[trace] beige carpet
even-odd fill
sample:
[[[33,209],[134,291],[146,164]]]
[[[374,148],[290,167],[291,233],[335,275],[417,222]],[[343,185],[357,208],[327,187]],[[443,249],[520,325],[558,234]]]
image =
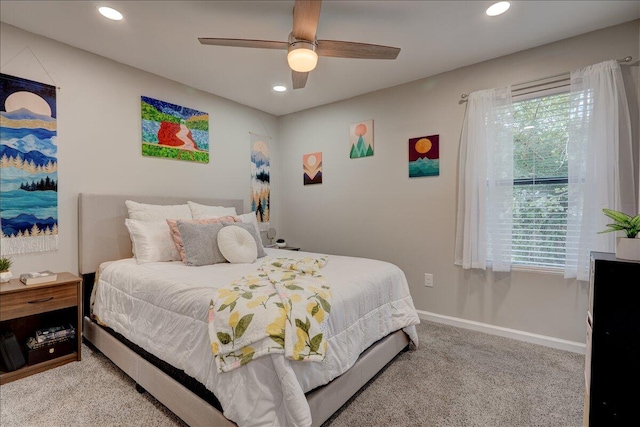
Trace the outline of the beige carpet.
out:
[[[0,427],[47,426],[53,427],[74,426],[98,427],[103,426],[187,426],[182,421],[147,393],[141,394],[135,390],[135,382],[100,353],[83,344],[82,349],[82,361],[72,363],[0,386]]]
[[[582,424],[584,356],[434,323],[424,322],[417,327],[421,342],[418,350],[403,353],[325,424],[333,426],[486,426],[490,427],[513,426],[578,427]],[[0,426],[185,426],[182,422],[147,393],[139,394],[135,389],[133,381],[113,365],[101,354],[83,345],[83,360],[0,386]]]
[[[363,426],[518,427],[538,426],[543,427],[581,427],[584,398],[584,356],[577,354],[440,324],[424,322],[418,328],[420,346],[419,350],[402,353],[336,414],[326,423],[332,427]]]

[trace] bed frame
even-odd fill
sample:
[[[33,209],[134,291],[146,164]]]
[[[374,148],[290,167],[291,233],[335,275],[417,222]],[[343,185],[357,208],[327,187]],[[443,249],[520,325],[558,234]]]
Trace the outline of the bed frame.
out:
[[[80,193],[78,200],[78,237],[79,273],[83,276],[85,311],[83,322],[83,338],[100,351],[136,382],[137,387],[147,391],[190,426],[236,426],[216,408],[164,370],[152,363],[114,335],[91,320],[88,314],[88,301],[96,269],[102,262],[132,257],[131,242],[123,220],[127,217],[126,199],[144,203],[168,205],[186,203],[187,198],[166,196],[113,195]],[[320,426],[348,401],[354,394],[399,353],[408,347],[409,339],[403,331],[396,331],[376,343],[366,350],[349,370],[326,385],[313,390],[306,394],[312,417],[312,427]],[[190,200],[200,204],[234,207],[239,214],[245,211],[243,201],[235,199],[216,199],[191,197]]]

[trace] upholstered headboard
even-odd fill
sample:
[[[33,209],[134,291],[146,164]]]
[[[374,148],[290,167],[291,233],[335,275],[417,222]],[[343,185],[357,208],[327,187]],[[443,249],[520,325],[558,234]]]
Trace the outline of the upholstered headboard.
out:
[[[238,214],[244,213],[244,204],[242,199],[220,199],[197,197],[158,196],[120,195],[115,195],[80,193],[78,201],[78,240],[79,274],[85,274],[94,273],[102,262],[132,257],[131,242],[124,220],[129,215],[124,201],[131,200],[142,203],[165,205],[182,204],[189,200],[197,203],[214,206],[235,207]]]

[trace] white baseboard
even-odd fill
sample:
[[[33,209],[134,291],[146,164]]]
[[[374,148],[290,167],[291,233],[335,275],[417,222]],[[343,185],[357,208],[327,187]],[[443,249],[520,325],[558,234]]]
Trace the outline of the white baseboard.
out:
[[[586,354],[586,344],[527,332],[493,325],[464,319],[438,314],[420,310],[417,310],[420,319],[449,325],[490,334],[514,339],[522,341],[568,351],[580,354]]]

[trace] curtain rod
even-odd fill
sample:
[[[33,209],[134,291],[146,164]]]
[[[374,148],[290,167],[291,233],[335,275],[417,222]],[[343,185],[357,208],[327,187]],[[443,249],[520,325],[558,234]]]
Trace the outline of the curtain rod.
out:
[[[545,80],[566,76],[571,73],[566,72],[551,76],[514,84],[513,86],[520,86]],[[619,63],[627,63],[632,61],[632,56],[627,56],[616,61]],[[467,97],[468,99],[469,94],[462,94],[459,103],[460,104],[467,102]],[[551,82],[547,82],[537,85],[531,87],[534,87],[559,82],[560,80]]]

